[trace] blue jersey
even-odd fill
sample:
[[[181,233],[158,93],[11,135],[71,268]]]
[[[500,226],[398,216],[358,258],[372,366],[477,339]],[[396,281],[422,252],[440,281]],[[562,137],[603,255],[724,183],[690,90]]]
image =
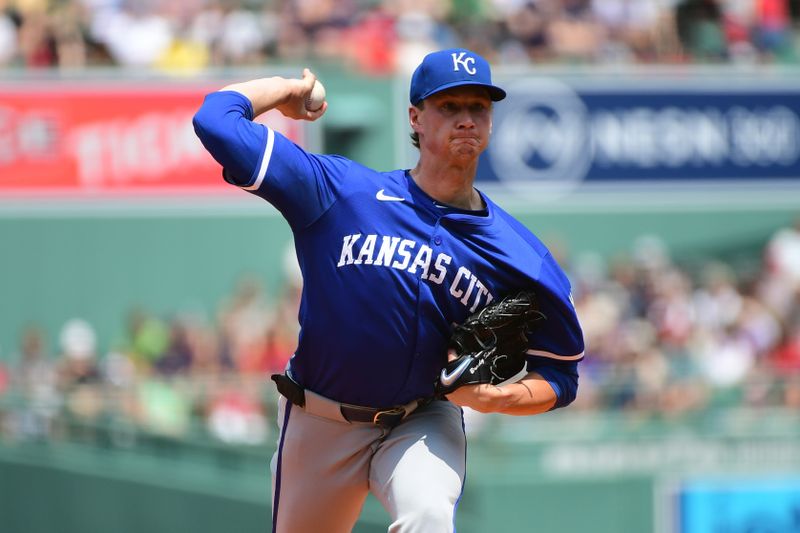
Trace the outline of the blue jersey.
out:
[[[432,395],[434,382],[447,359],[447,343],[454,326],[485,305],[523,287],[535,289],[547,320],[529,336],[528,369],[539,372],[552,384],[558,395],[557,408],[573,401],[577,387],[577,362],[583,358],[584,347],[582,333],[571,298],[569,281],[544,245],[533,234],[483,194],[487,209],[478,212],[464,211],[439,204],[418,187],[407,170],[377,172],[341,156],[311,154],[270,128],[253,122],[251,102],[237,92],[225,91],[209,95],[195,117],[195,128],[204,145],[223,166],[226,180],[272,203],[290,224],[304,282],[299,317],[301,329],[297,349],[290,363],[293,377],[308,389],[341,402],[376,407],[396,405]]]

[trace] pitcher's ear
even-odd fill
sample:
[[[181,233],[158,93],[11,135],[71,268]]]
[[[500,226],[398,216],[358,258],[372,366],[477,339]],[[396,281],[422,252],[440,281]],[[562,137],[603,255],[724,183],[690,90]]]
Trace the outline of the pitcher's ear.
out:
[[[416,131],[417,127],[419,127],[420,123],[420,110],[414,106],[409,106],[409,123],[412,128]]]

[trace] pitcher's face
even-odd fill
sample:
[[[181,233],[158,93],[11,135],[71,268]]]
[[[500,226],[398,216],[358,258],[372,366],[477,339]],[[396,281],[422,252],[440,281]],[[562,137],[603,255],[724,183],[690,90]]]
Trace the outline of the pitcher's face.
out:
[[[492,122],[492,102],[487,90],[483,87],[466,85],[438,92],[425,99],[422,109],[413,106],[409,109],[411,126],[419,135],[421,151],[430,152],[443,158],[456,159],[475,159],[485,150],[488,145]]]

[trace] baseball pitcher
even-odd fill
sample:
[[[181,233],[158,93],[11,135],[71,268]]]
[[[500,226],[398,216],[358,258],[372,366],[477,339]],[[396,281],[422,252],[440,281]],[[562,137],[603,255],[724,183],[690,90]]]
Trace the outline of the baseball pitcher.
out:
[[[316,78],[307,68],[300,79],[264,78],[231,85],[208,95],[194,118],[194,129],[208,151],[222,165],[224,180],[268,201],[280,211],[291,228],[304,282],[299,318],[301,328],[297,348],[284,374],[272,376],[279,390],[279,441],[272,463],[272,530],[283,533],[343,533],[351,530],[370,491],[391,515],[390,533],[454,532],[454,516],[465,482],[466,444],[461,407],[514,415],[534,415],[565,406],[574,401],[578,383],[577,366],[584,353],[583,336],[570,295],[570,283],[548,250],[532,233],[473,186],[479,157],[489,144],[493,105],[505,97],[505,91],[492,83],[489,63],[467,49],[448,49],[427,55],[412,76],[408,119],[419,158],[415,168],[380,172],[338,155],[311,154],[253,118],[272,108],[295,120],[320,120],[328,105],[312,102]]]

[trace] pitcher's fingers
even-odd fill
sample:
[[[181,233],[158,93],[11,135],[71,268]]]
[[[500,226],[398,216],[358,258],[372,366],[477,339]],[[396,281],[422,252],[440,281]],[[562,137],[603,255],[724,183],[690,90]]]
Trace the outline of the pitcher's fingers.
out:
[[[306,115],[305,119],[309,121],[314,121],[320,118],[324,114],[327,109],[328,105],[327,101],[323,103],[322,107],[314,111],[306,110]]]
[[[303,69],[303,75],[302,80],[304,84],[307,88],[309,92],[311,91],[317,78],[315,74],[307,67]]]

